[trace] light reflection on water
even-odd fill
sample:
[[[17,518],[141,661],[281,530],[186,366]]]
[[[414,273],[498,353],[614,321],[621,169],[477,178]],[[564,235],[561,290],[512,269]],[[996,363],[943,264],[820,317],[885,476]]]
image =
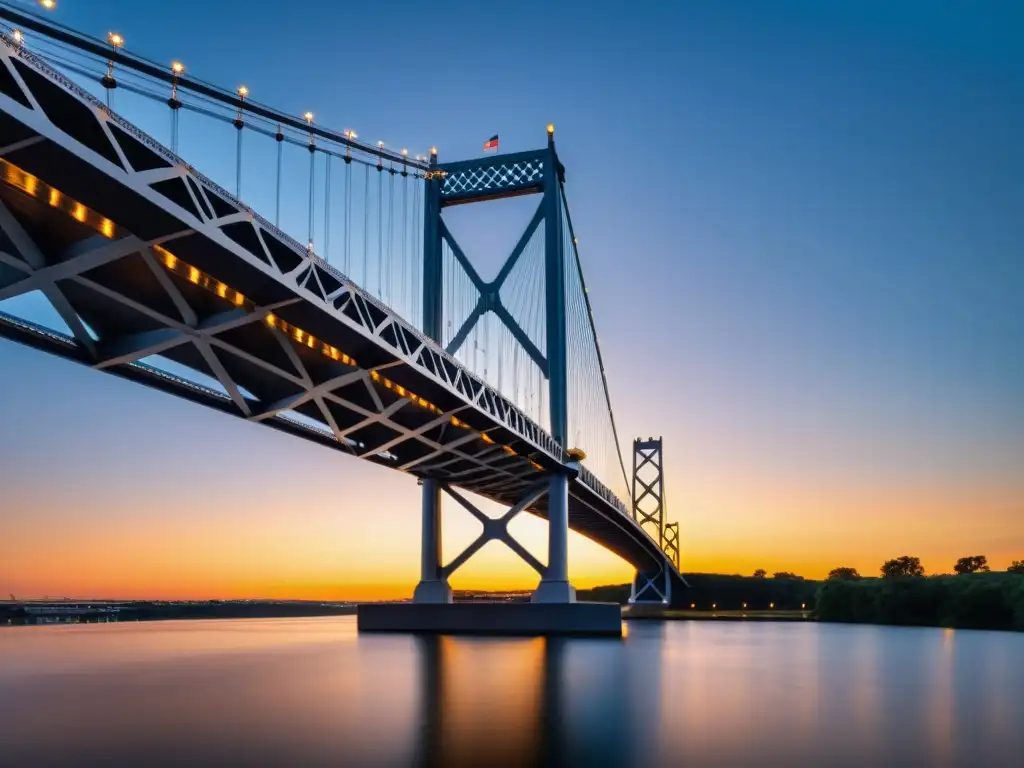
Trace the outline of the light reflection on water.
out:
[[[293,765],[623,765],[1014,765],[1024,750],[1024,634],[802,624],[699,622],[633,622],[626,640],[471,639],[357,635],[353,617],[307,619],[174,622],[0,629],[0,764]]]

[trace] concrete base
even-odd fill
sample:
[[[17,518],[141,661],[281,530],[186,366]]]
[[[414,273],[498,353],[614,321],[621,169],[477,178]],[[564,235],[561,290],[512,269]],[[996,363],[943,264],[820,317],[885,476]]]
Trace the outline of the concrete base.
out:
[[[576,591],[568,581],[548,581],[542,580],[538,585],[531,598],[531,602],[536,603],[562,604],[575,603],[576,599]]]
[[[447,581],[420,581],[415,588],[413,600],[417,603],[438,604],[449,604],[453,602],[453,596],[452,591]]]
[[[443,634],[508,635],[568,635],[621,637],[622,622],[620,605],[611,603],[455,603],[450,605],[413,603],[376,603],[360,605],[357,612],[358,629],[362,632],[399,632]]]

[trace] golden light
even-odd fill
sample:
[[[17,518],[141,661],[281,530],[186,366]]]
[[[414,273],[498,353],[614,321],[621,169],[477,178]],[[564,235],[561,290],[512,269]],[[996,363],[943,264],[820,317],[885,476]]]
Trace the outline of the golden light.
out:
[[[802,603],[801,606],[802,609],[806,609],[806,604],[804,603]]]
[[[22,32],[18,29],[14,29],[12,32],[12,37],[14,41],[20,45],[23,41],[23,36]]]
[[[546,130],[549,135],[553,135],[554,133],[555,128],[553,123],[549,123]]]
[[[303,116],[307,123],[311,125],[313,121],[314,115],[312,112],[307,111]]]
[[[404,147],[401,151],[402,156],[405,157],[408,155],[408,150],[405,148]]]
[[[53,10],[57,6],[56,0],[40,0],[40,5],[47,10]]]
[[[770,608],[774,608],[774,604],[772,601],[769,606]]]
[[[745,601],[742,605],[742,606],[745,610],[747,608],[747,604]]]
[[[178,61],[173,61],[171,68],[173,73],[177,75],[182,74],[185,68],[183,64]]]
[[[714,602],[712,605],[712,609],[715,609],[716,608],[716,604]]]
[[[112,47],[117,48],[123,47],[125,41],[124,40],[123,36],[118,33],[114,32],[109,32],[107,38],[108,42]]]
[[[350,129],[351,130],[346,130],[344,134],[350,141],[356,139],[357,135],[355,131]]]
[[[240,98],[245,99],[249,94],[249,89],[244,84],[237,89],[237,93]]]
[[[691,609],[695,609],[695,603],[691,603]]]
[[[437,150],[436,146],[435,146],[431,148],[431,155],[437,156]]]

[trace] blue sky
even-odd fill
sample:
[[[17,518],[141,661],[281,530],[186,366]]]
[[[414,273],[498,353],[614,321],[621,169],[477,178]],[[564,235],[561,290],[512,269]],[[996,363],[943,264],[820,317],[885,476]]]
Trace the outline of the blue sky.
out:
[[[1024,558],[1024,148],[1024,53],[1019,44],[1024,8],[1013,2],[719,2],[555,4],[393,3],[376,4],[225,2],[195,6],[115,0],[61,0],[56,19],[96,36],[116,28],[133,50],[159,62],[180,58],[197,77],[229,87],[245,82],[257,99],[298,115],[311,108],[321,123],[422,152],[436,143],[444,160],[471,156],[497,131],[507,152],[541,145],[545,123],[553,121],[623,437],[664,434],[670,471],[670,515],[683,523],[684,555],[694,570],[803,569],[811,576],[847,561],[872,572],[883,555],[920,554],[932,570],[945,570],[968,549]],[[0,341],[0,449],[19,537],[34,542],[56,507],[61,521],[85,517],[68,497],[38,491],[46,464],[60,462],[68,485],[90,489],[89,531],[115,531],[124,521],[102,507],[117,494],[96,480],[129,466],[154,529],[194,530],[204,515],[182,521],[146,500],[171,490],[157,473],[158,455],[196,456],[200,476],[244,476],[267,451],[296,469],[313,460],[368,506],[378,505],[382,472],[262,431]],[[495,208],[457,218],[460,239],[485,260],[508,252],[524,211]],[[304,521],[311,537],[338,536],[385,549],[390,534],[359,523],[357,511],[332,508],[327,487]],[[412,563],[396,562],[400,579],[415,579],[417,496],[414,481],[402,478],[386,496]],[[182,154],[216,176],[225,159],[184,128]],[[624,567],[584,548],[574,574],[621,576]],[[327,566],[317,579],[354,579]],[[290,213],[303,238],[304,213],[296,206]],[[349,555],[342,540],[323,562]],[[302,492],[282,478],[281,499]]]

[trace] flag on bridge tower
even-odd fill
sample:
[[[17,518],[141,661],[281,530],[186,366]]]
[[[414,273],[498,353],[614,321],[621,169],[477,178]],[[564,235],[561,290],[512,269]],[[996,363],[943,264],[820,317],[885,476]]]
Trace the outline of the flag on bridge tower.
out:
[[[499,138],[498,134],[496,134],[486,141],[483,146],[484,151],[497,150],[499,146]]]

